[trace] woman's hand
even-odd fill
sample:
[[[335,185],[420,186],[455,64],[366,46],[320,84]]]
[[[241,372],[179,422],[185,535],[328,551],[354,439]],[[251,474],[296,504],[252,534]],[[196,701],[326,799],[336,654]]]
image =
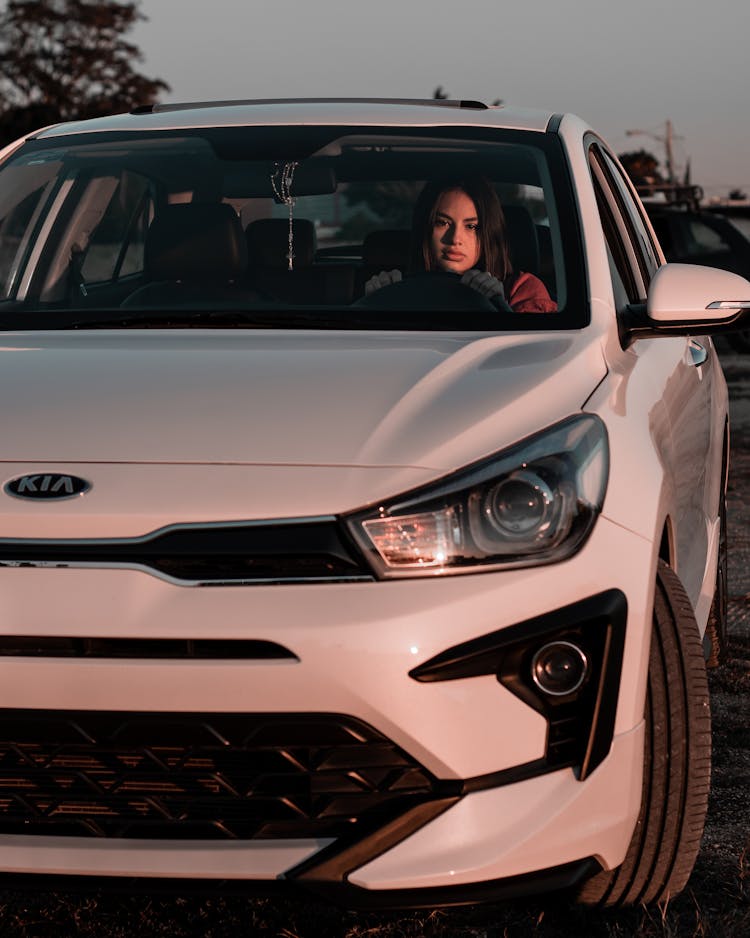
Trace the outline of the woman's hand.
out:
[[[475,269],[470,269],[463,274],[460,283],[474,290],[489,299],[499,310],[510,312],[511,308],[506,301],[503,283],[497,278],[488,272]]]
[[[470,269],[464,273],[461,279],[461,283],[473,289],[482,295],[490,299],[498,296],[505,299],[504,288],[502,282],[488,272],[475,269]]]
[[[365,285],[365,296],[369,295],[381,288],[402,281],[402,274],[400,270],[395,269],[390,271],[382,271],[369,279]]]

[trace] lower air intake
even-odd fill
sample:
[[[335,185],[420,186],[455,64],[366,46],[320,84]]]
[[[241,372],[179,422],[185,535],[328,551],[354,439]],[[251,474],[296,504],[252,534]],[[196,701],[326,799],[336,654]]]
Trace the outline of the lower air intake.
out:
[[[382,823],[412,806],[435,797],[435,779],[392,742],[361,721],[339,715],[253,714],[153,714],[116,712],[0,710],[0,833],[108,838],[223,839],[336,838]]]

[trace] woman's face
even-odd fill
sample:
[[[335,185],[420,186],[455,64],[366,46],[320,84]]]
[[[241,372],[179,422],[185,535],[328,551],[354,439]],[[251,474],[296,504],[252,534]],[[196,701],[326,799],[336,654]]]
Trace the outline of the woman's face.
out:
[[[469,196],[461,190],[447,190],[441,194],[437,202],[435,219],[430,242],[433,257],[438,268],[444,271],[461,274],[475,267],[478,263],[481,251],[479,236],[479,221],[475,204]]]

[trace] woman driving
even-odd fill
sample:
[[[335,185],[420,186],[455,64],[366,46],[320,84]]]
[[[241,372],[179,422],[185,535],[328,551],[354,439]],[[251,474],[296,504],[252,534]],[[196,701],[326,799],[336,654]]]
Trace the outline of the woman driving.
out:
[[[528,272],[514,272],[511,264],[503,210],[494,188],[483,176],[459,180],[448,180],[427,182],[414,206],[409,273],[440,271],[461,275],[461,283],[486,297],[501,309],[519,312],[555,312],[557,307],[541,280]],[[369,279],[364,287],[366,295],[403,279],[401,270],[383,271]]]

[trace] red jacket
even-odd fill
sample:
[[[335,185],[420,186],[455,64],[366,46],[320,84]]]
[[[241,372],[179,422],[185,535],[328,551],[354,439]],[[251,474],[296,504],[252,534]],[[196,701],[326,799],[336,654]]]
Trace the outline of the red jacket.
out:
[[[508,296],[508,302],[514,312],[557,312],[557,304],[550,296],[546,288],[540,279],[533,275],[525,272],[521,272],[513,277],[509,291],[505,289]]]

